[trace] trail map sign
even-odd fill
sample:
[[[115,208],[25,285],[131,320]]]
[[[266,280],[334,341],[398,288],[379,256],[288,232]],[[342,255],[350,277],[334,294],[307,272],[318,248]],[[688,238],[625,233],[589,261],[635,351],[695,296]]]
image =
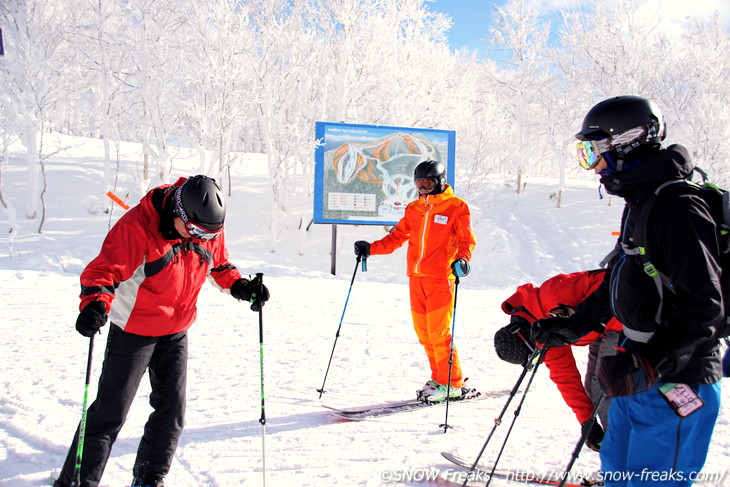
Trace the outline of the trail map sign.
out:
[[[455,153],[455,131],[384,126],[317,122],[316,127],[315,176],[314,223],[393,225],[403,216],[406,205],[418,195],[413,179],[413,171],[417,164],[425,160],[435,160],[443,163],[447,168],[447,182],[453,186]]]

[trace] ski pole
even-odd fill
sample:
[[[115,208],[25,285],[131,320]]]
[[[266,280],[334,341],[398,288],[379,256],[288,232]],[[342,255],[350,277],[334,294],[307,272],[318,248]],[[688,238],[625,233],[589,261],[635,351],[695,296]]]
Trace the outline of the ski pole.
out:
[[[503,416],[504,416],[511,402],[516,395],[527,373],[532,367],[532,363],[538,358],[541,353],[541,349],[535,349],[529,359],[525,364],[519,378],[510,392],[509,396],[498,417],[495,419],[495,423],[491,430],[478,455],[471,467],[462,486],[465,487],[469,479],[472,475],[498,426],[501,424]]]
[[[93,350],[94,342],[94,335],[92,335],[89,340],[89,345],[84,392],[82,407],[82,415],[78,433],[76,457],[73,486],[77,487],[81,485],[81,467],[85,435],[87,413],[88,395],[92,365]]]
[[[531,384],[536,374],[537,370],[542,358],[542,353],[533,360],[532,373],[523,393],[522,397],[514,412],[514,417],[505,437],[504,441],[492,468],[490,475],[485,487],[489,486],[491,482],[492,476],[496,469],[499,461],[505,448],[512,430],[521,411],[522,406],[525,400]],[[546,349],[540,349],[543,351]]]
[[[602,402],[607,396],[604,391],[601,395],[595,405],[591,416],[581,434],[581,436],[573,451],[570,461],[566,468],[558,487],[564,487],[568,477],[569,473],[578,457],[581,449],[587,438],[593,425],[597,422],[597,415]]]
[[[265,410],[264,379],[264,350],[263,327],[263,312],[262,314],[263,303],[261,303],[258,308],[259,330],[259,347],[260,369],[260,387],[261,409],[261,415],[259,421],[262,427],[262,459],[263,481],[264,487],[266,484],[266,470],[265,427],[266,423]],[[260,286],[259,295],[263,295],[263,273],[256,273]]]
[[[445,420],[443,424],[438,427],[445,429],[444,430],[444,434],[451,427],[448,423],[448,416],[449,410],[452,369],[454,345],[454,337],[456,317],[456,308],[458,289],[459,281],[459,277],[455,276],[454,300],[451,330],[451,335],[449,357],[448,364],[449,364],[447,388]]]
[[[362,259],[363,272],[367,271],[366,264],[366,260],[360,255],[358,255],[356,261],[355,268],[351,280],[345,303],[337,331],[329,360],[321,388],[317,389],[319,393],[319,398],[321,399],[323,393],[325,392],[324,387],[331,364],[337,341],[340,335],[340,332],[350,296],[352,288],[358,268],[358,266]]]

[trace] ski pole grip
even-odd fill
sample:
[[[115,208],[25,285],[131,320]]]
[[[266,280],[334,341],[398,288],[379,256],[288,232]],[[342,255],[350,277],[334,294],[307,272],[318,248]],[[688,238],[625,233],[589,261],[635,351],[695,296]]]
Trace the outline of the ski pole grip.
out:
[[[259,273],[261,272],[255,274],[257,279],[258,279],[259,284],[259,288],[257,292],[259,294],[263,294],[263,273]]]
[[[362,272],[367,272],[367,257],[365,256],[363,256],[361,263],[361,268]]]

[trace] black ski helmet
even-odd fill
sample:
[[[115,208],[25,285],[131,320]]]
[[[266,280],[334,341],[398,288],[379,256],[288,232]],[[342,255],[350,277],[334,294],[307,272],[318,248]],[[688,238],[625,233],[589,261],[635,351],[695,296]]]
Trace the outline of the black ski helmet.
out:
[[[443,192],[446,184],[446,170],[444,164],[433,160],[427,160],[418,164],[414,170],[414,181],[418,179],[433,179],[436,181],[436,185],[434,189],[430,194],[439,194]]]
[[[666,136],[666,130],[664,119],[658,106],[652,101],[642,97],[630,95],[625,95],[607,99],[599,103],[589,110],[584,119],[581,130],[575,136],[580,140],[594,140],[610,137],[614,148],[618,151],[619,156],[627,157],[632,151],[642,148],[636,155],[632,154],[632,158],[637,157],[646,152],[646,149],[658,149]],[[640,127],[646,129],[637,131],[636,135],[622,138],[621,135]]]
[[[175,195],[175,212],[183,221],[187,220],[211,232],[219,231],[223,226],[226,212],[225,201],[221,189],[213,179],[203,175],[197,175],[191,177],[178,188]]]

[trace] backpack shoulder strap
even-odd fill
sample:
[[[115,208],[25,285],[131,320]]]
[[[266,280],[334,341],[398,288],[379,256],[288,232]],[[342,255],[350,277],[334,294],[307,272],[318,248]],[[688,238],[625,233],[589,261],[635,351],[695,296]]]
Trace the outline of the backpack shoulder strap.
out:
[[[657,284],[660,300],[659,308],[655,319],[658,323],[661,318],[663,290],[664,286],[671,290],[669,281],[666,276],[656,269],[650,262],[646,248],[647,242],[646,224],[649,217],[648,213],[658,196],[660,191],[669,186],[678,183],[685,183],[681,185],[674,186],[677,190],[686,193],[693,193],[701,197],[710,206],[710,213],[717,227],[720,256],[720,262],[722,270],[722,285],[725,302],[725,317],[724,322],[718,329],[716,336],[722,338],[730,336],[730,295],[730,275],[725,275],[730,272],[730,192],[705,180],[701,183],[684,180],[672,180],[658,187],[647,202],[646,214],[639,215],[645,230],[640,237],[642,241],[640,245],[644,251],[638,256],[648,272],[654,272],[658,274],[661,285]],[[656,284],[657,278],[653,277]]]
[[[616,244],[610,252],[601,260],[599,264],[598,264],[600,268],[605,268],[608,264],[613,258],[615,256],[620,253],[620,244],[618,240]]]
[[[634,245],[633,247],[621,242],[622,251],[627,255],[633,255],[637,256],[643,267],[646,274],[651,277],[656,286],[659,297],[659,303],[657,311],[655,315],[655,322],[660,324],[662,320],[663,302],[664,287],[670,288],[670,283],[666,275],[657,269],[652,262],[647,251],[648,233],[648,224],[652,210],[662,190],[673,185],[681,184],[685,187],[698,189],[696,184],[683,179],[669,180],[657,187],[654,191],[647,199],[641,209],[637,224],[637,228],[641,231],[634,235]]]

